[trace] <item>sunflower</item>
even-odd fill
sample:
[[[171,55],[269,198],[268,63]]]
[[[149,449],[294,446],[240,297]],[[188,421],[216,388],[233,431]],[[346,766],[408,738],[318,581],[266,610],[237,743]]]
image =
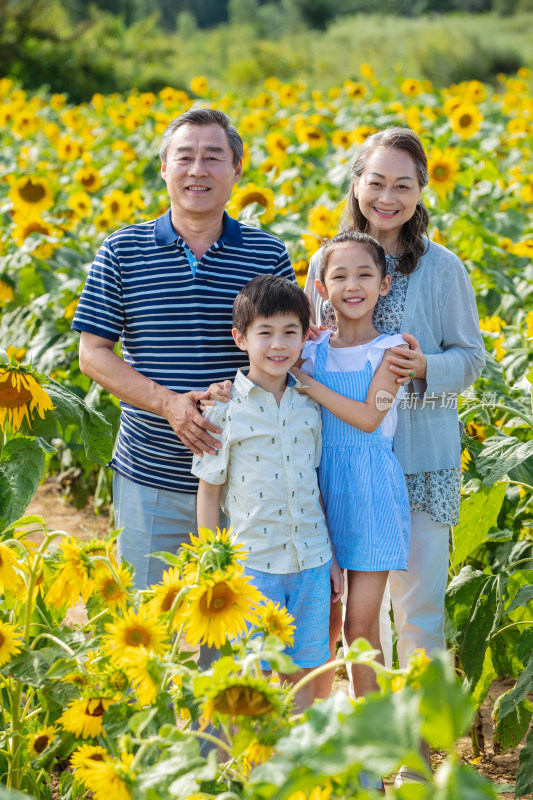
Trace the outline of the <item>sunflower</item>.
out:
[[[504,320],[496,314],[492,316],[486,316],[479,321],[480,326],[481,330],[486,332],[493,333],[500,333],[502,329],[506,324]]]
[[[74,317],[77,307],[79,303],[79,298],[75,298],[67,304],[63,315],[66,320],[71,319]]]
[[[512,249],[512,253],[520,257],[526,257],[533,260],[533,239],[529,239],[521,242],[517,242]]]
[[[95,763],[103,761],[108,753],[103,747],[96,745],[80,745],[71,756],[70,760],[70,764],[74,772],[75,778],[84,782],[87,775],[89,775]]]
[[[160,663],[159,659],[144,648],[137,648],[130,657],[128,662],[124,667],[124,671],[131,682],[134,688],[138,701],[141,706],[151,705],[155,700],[162,677],[163,670]]]
[[[36,133],[40,129],[41,123],[40,118],[29,110],[26,109],[14,114],[11,128],[13,133],[20,138],[26,139]]]
[[[12,186],[10,190],[9,195],[15,209],[34,214],[39,214],[43,211],[48,209],[54,204],[54,198],[48,181],[44,178],[32,176],[17,179]]]
[[[85,768],[83,782],[92,791],[93,800],[130,800],[132,796],[132,782],[134,775],[130,769],[134,758],[133,754],[122,753],[120,759],[116,759],[107,754],[102,760],[95,760]]]
[[[178,568],[172,568],[164,571],[161,583],[151,587],[153,594],[152,599],[147,603],[147,607],[154,616],[157,617],[170,611],[178,595],[186,585],[182,579]],[[179,615],[179,606],[174,614],[173,624],[177,624],[177,619]]]
[[[533,310],[528,312],[525,318],[526,330],[525,334],[526,338],[533,338]]]
[[[164,626],[153,619],[146,607],[141,607],[137,613],[131,608],[126,611],[124,616],[106,625],[106,643],[110,650],[113,661],[119,666],[127,664],[130,658],[135,657],[135,653],[140,647],[158,654],[164,653],[166,643],[166,632]]]
[[[265,144],[267,151],[272,155],[285,155],[287,149],[290,145],[290,139],[280,132],[271,132],[266,135]]]
[[[332,790],[331,785],[323,787],[315,786],[308,795],[301,790],[296,791],[289,796],[287,800],[329,800]]]
[[[468,102],[474,103],[478,103],[484,100],[486,95],[486,90],[485,85],[481,82],[477,80],[472,80],[466,85],[465,92],[465,97]]]
[[[7,362],[0,360],[0,412],[0,430],[5,431],[7,422],[13,431],[19,430],[25,417],[31,429],[31,420],[36,410],[41,419],[45,419],[45,412],[53,410],[54,406],[49,396],[43,388],[47,377],[38,373],[29,365],[19,364],[14,358]]]
[[[7,592],[14,592],[19,586],[21,582],[21,575],[22,569],[19,560],[12,550],[5,543],[0,543],[0,591],[3,595]]]
[[[269,600],[265,606],[260,608],[259,613],[259,621],[258,626],[263,629],[268,634],[276,636],[283,644],[291,645],[293,641],[293,634],[295,626],[291,624],[295,620],[284,607],[280,608],[280,604]]]
[[[455,185],[457,176],[460,170],[459,164],[454,152],[450,147],[443,152],[437,148],[433,148],[428,159],[428,169],[430,185],[437,193],[439,197],[443,198],[452,192]]]
[[[254,768],[260,764],[270,759],[274,751],[272,746],[262,744],[255,738],[246,748],[242,753],[243,759],[243,771],[246,776]]]
[[[246,620],[254,624],[258,621],[256,609],[262,599],[260,592],[249,583],[249,578],[237,575],[228,576],[223,573],[216,573],[212,576],[208,577],[198,586],[191,589],[187,597],[188,617],[186,624],[186,638],[189,643],[213,645],[218,648],[227,640],[246,632]]]
[[[450,123],[452,130],[456,133],[463,139],[468,139],[478,132],[481,126],[483,120],[483,116],[476,105],[471,104],[460,104],[452,113]]]
[[[408,97],[415,97],[422,93],[424,89],[423,83],[416,79],[407,79],[402,82],[400,89],[401,88],[402,93]]]
[[[57,228],[51,225],[38,216],[33,216],[26,217],[19,214],[13,214],[13,220],[16,224],[13,233],[13,237],[17,245],[21,246],[31,235],[36,234],[40,237],[44,236],[49,237],[58,237],[62,236],[62,232]],[[40,245],[37,240],[35,250]]]
[[[56,148],[59,160],[64,161],[73,161],[80,157],[81,153],[81,144],[67,136],[62,136],[57,143]]]
[[[474,422],[469,422],[466,426],[465,433],[472,438],[482,442],[487,438],[485,431],[485,426],[478,424]]]
[[[11,660],[12,656],[17,655],[21,649],[20,639],[21,641],[21,635],[14,626],[0,619],[0,666],[2,666]]]
[[[238,188],[232,196],[228,209],[228,213],[237,217],[244,208],[252,203],[256,203],[264,208],[264,210],[259,217],[262,222],[269,222],[274,219],[275,213],[274,193],[269,187],[258,187],[254,183],[250,183],[245,186]]]
[[[83,738],[96,737],[102,732],[102,718],[104,713],[112,705],[112,700],[108,698],[98,698],[81,699],[70,702],[67,708],[58,720],[58,724],[65,730]]]
[[[204,76],[197,76],[192,79],[190,85],[191,91],[195,94],[201,96],[206,96],[209,92],[209,86],[207,80]]]
[[[363,98],[367,93],[367,87],[364,83],[348,80],[344,82],[343,87],[347,96],[353,100],[358,100]]]
[[[68,206],[79,219],[83,219],[90,215],[92,211],[92,204],[90,196],[84,191],[79,191],[70,195],[67,201]]]
[[[50,726],[46,726],[31,734],[26,735],[26,737],[30,754],[33,758],[39,757],[49,745],[53,742],[56,737],[57,732],[56,728]]]
[[[354,143],[354,137],[352,133],[348,131],[339,129],[333,132],[331,138],[333,144],[336,148],[343,149],[347,149],[351,147]]]
[[[131,218],[132,212],[132,204],[129,195],[117,189],[105,195],[102,200],[104,209],[112,218],[121,221],[127,221]]]
[[[310,151],[324,150],[327,145],[327,141],[324,131],[316,125],[306,124],[298,126],[295,130],[298,141],[302,144],[307,144]]]
[[[102,181],[99,172],[93,167],[89,165],[81,168],[76,172],[75,177],[76,181],[80,184],[86,192],[94,193],[100,189],[102,185]]]
[[[499,363],[508,352],[503,345],[504,341],[504,336],[497,338],[494,342],[494,356]]]
[[[7,283],[4,280],[0,279],[0,303],[9,303],[13,301],[14,297],[14,291],[12,287]]]
[[[88,557],[80,543],[72,537],[64,537],[59,546],[63,554],[58,572],[45,597],[45,603],[60,609],[73,607],[78,602],[80,595],[85,603],[93,592],[94,583],[90,576],[90,562]]]
[[[129,601],[128,590],[133,582],[132,574],[122,565],[116,568],[119,580],[118,580],[105,564],[97,569],[94,579],[94,591],[104,603],[106,607],[113,611],[125,608]]]
[[[356,144],[362,144],[366,138],[376,131],[375,127],[367,125],[361,125],[354,129],[352,133],[353,138]]]

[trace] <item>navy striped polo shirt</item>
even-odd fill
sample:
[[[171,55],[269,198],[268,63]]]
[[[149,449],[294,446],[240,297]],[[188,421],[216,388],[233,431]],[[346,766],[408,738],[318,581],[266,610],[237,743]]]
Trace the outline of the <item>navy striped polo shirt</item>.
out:
[[[232,378],[238,368],[247,365],[247,354],[236,347],[231,336],[233,300],[242,287],[257,274],[274,274],[295,280],[285,244],[268,232],[244,225],[224,214],[223,233],[198,262],[171,224],[170,211],[158,219],[126,227],[114,233],[105,240],[92,265],[75,314],[72,328],[115,341],[121,339],[125,361],[141,373],[167,388],[180,393],[205,389],[212,382]],[[122,416],[116,450],[111,465],[116,471],[137,483],[157,488],[193,493],[197,490],[197,479],[191,475],[192,454],[181,442],[165,419],[121,401]]]

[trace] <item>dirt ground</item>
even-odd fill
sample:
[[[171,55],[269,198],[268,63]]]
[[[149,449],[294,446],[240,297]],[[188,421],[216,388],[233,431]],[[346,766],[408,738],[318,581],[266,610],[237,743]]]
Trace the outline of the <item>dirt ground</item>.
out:
[[[49,530],[62,530],[67,534],[86,541],[96,536],[104,536],[108,531],[109,517],[105,510],[99,514],[95,514],[90,503],[84,510],[78,510],[64,501],[61,496],[61,487],[53,480],[47,480],[38,490],[27,511],[28,514],[37,514],[43,517]],[[494,701],[504,692],[513,687],[514,681],[505,679],[494,682],[487,698],[481,707],[478,722],[478,738],[483,744],[483,756],[481,761],[472,766],[493,782],[501,800],[514,800],[514,787],[521,747],[511,749],[503,755],[493,740],[493,725],[491,714]],[[463,763],[473,763],[474,757],[470,736],[464,736],[456,744],[457,753]],[[85,610],[81,604],[70,612],[68,621],[72,624],[81,623],[85,618]],[[347,690],[347,679],[340,673],[336,678],[335,687]],[[433,752],[431,757],[435,768],[445,758],[445,753]]]

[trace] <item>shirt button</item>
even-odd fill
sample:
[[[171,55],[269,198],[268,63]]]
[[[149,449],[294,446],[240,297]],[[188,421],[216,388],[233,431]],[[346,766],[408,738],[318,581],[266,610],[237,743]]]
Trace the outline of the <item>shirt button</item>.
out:
[[[194,261],[193,264],[193,266],[197,267],[198,266],[198,262],[196,261]]]

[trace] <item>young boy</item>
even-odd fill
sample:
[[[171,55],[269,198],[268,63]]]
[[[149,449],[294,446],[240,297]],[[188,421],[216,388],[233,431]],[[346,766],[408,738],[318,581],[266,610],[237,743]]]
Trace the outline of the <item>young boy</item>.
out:
[[[295,619],[294,644],[285,650],[299,668],[297,673],[279,678],[295,683],[309,670],[321,665],[329,659],[328,633],[330,599],[341,599],[343,578],[332,550],[322,508],[316,473],[321,454],[321,423],[319,405],[297,391],[299,384],[289,371],[299,358],[310,323],[310,306],[304,292],[289,279],[266,275],[252,279],[236,297],[233,308],[233,337],[238,347],[248,352],[250,366],[248,372],[237,371],[229,403],[218,403],[206,412],[210,420],[222,429],[221,446],[216,454],[194,459],[192,472],[200,479],[197,502],[197,526],[217,529],[220,505],[229,518],[236,537],[248,551],[244,573],[252,577],[254,585],[268,598],[285,606]],[[312,684],[306,684],[297,697],[297,705],[303,709],[312,702]]]

